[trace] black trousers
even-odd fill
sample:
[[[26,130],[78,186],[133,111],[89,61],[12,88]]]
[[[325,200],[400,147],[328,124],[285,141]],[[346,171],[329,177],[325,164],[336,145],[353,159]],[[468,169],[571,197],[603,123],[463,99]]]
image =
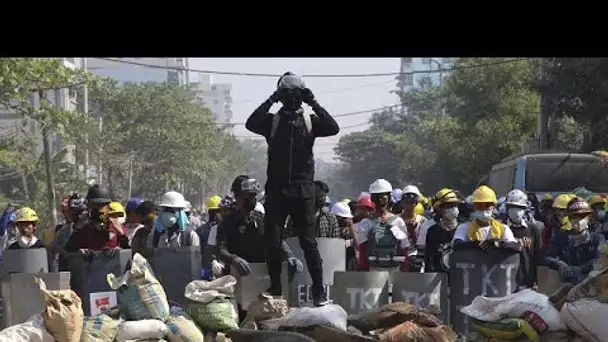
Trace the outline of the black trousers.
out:
[[[293,229],[299,240],[312,281],[312,294],[314,299],[319,299],[323,297],[322,261],[317,247],[315,227],[315,208],[313,199],[293,197],[280,192],[267,196],[265,204],[265,211],[264,234],[266,243],[267,265],[271,283],[271,289],[274,295],[281,293],[281,275],[284,252],[281,246],[284,238],[284,227],[288,214],[293,222]]]

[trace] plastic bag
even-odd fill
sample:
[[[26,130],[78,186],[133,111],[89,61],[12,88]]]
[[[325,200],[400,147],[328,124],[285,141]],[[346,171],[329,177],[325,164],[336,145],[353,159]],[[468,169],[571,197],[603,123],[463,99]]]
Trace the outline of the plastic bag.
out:
[[[470,305],[465,307],[460,310],[463,314],[478,320],[488,322],[496,322],[506,317],[515,318],[521,318],[527,320],[540,334],[548,330],[554,331],[566,329],[558,310],[552,304],[547,296],[531,290],[524,290],[507,296],[501,297],[489,297],[479,296],[474,299]]]
[[[517,318],[508,318],[495,322],[486,322],[474,319],[472,318],[473,326],[479,335],[497,339],[515,341],[525,341],[540,342],[540,337],[537,331],[525,320]]]
[[[80,341],[83,342],[113,342],[117,335],[119,326],[121,322],[117,321],[106,315],[100,315],[93,317],[84,317],[82,335]]]
[[[166,324],[158,320],[150,319],[149,320],[131,321],[126,321],[121,323],[118,328],[118,333],[116,337],[116,341],[141,340],[158,340],[164,338],[168,331]]]
[[[171,342],[181,342],[204,341],[204,334],[199,329],[192,319],[184,313],[180,314],[173,314],[167,319],[166,324],[168,331],[167,335],[167,339]]]
[[[0,332],[0,342],[55,342],[54,338],[46,329],[44,325],[44,320],[42,315],[33,315],[26,322],[6,328]]]
[[[117,278],[112,274],[107,274],[107,280],[111,288],[117,291],[117,298],[119,303],[120,311],[125,314],[128,320],[156,319],[165,320],[169,315],[169,306],[165,292],[162,286],[156,278],[149,264],[145,258],[138,253],[136,253],[132,261],[132,267],[122,277]]]
[[[39,286],[45,305],[42,315],[46,329],[47,329],[57,342],[76,342],[80,341],[82,331],[84,314],[83,312],[81,300],[75,292],[71,290],[50,291],[46,289],[46,284],[42,279],[35,277],[35,281]]]
[[[261,321],[260,324],[270,330],[278,330],[280,326],[295,327],[303,327],[317,325],[325,325],[337,328],[346,332],[347,324],[347,313],[342,307],[336,304],[330,304],[316,308],[307,308],[309,307],[295,308],[283,317]]]
[[[186,286],[185,293],[186,300],[185,311],[202,329],[220,331],[238,328],[238,315],[233,305],[229,299],[233,294],[236,280],[232,275],[228,275],[210,282],[202,280],[197,280],[193,281]]]
[[[608,305],[593,299],[585,298],[571,303],[566,303],[562,308],[561,315],[566,325],[573,331],[588,341],[608,341],[608,325],[605,318],[608,314]]]

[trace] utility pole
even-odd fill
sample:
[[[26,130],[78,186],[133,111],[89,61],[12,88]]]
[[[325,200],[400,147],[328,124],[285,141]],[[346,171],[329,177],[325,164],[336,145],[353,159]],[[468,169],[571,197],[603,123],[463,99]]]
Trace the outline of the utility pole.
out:
[[[51,215],[52,225],[56,226],[58,223],[56,208],[56,199],[54,177],[51,166],[51,140],[49,126],[43,122],[42,130],[44,157],[47,182],[47,203],[49,211]],[[61,108],[61,89],[57,89],[55,92],[55,105],[57,108]],[[42,101],[46,101],[46,94],[44,90],[38,90],[40,104],[38,108],[42,108]]]
[[[133,169],[133,162],[131,159],[129,163],[128,180],[128,197],[129,199],[132,198],[132,187]]]
[[[542,151],[547,149],[548,147],[549,114],[548,107],[547,96],[541,92],[540,97],[539,124],[538,125],[539,149]],[[539,58],[539,66],[541,82],[545,82],[546,58]]]
[[[84,173],[85,181],[88,185],[89,181],[89,167],[90,162],[89,157],[90,159],[89,152],[89,140],[88,135],[89,134],[85,133],[85,140]],[[88,86],[85,84],[83,88],[83,97],[81,103],[81,109],[82,113],[86,116],[88,122],[89,115],[88,102]],[[88,66],[88,61],[86,57],[81,58],[82,69],[87,72]]]
[[[102,186],[103,179],[102,158],[102,150],[101,143],[99,148],[98,165],[97,169],[98,175],[98,182],[99,186]],[[99,132],[102,133],[103,131],[103,119],[102,117],[103,113],[100,113],[99,120]]]

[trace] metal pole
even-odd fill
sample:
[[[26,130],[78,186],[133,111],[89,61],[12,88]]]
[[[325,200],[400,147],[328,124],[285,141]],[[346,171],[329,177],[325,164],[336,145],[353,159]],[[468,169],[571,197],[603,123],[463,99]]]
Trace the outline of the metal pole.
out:
[[[128,198],[130,199],[132,196],[132,187],[133,169],[133,161],[131,160],[129,164],[129,168],[128,185]]]
[[[88,185],[89,181],[89,165],[90,161],[89,150],[89,139],[88,134],[85,134],[85,150],[84,171],[85,181]],[[88,121],[89,110],[88,107],[88,87],[85,83],[83,89],[82,110]],[[88,70],[88,61],[86,57],[82,57],[82,68],[85,72]]]
[[[98,182],[99,186],[102,186],[103,182],[103,172],[102,163],[103,165],[102,159],[102,155],[103,149],[102,151],[101,143],[99,148],[98,169]],[[104,114],[100,112],[99,123],[99,132],[102,133],[103,131],[103,118],[100,116]]]
[[[549,115],[547,103],[547,96],[541,93],[540,96],[540,100],[539,123],[538,127],[539,143],[539,149],[542,151],[548,149],[548,131]],[[544,73],[546,66],[546,58],[540,58],[539,60],[540,76],[542,81],[545,77]]]

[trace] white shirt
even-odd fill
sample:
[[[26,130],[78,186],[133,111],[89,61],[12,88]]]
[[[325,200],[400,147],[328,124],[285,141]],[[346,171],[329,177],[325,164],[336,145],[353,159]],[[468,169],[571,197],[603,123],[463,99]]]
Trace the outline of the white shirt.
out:
[[[394,215],[388,219],[387,223],[392,224],[391,231],[395,237],[400,241],[400,245],[401,249],[410,249],[410,243],[407,237],[407,229],[404,221],[400,216]],[[365,243],[368,239],[369,232],[375,227],[376,223],[375,219],[365,218],[363,220],[355,224],[355,228],[359,239],[359,243]]]
[[[460,224],[457,228],[454,236],[453,241],[458,240],[466,241],[470,241],[468,235],[468,230],[471,223],[467,221],[467,223]],[[502,241],[509,242],[517,242],[515,238],[511,229],[506,225],[502,224],[504,228],[504,232],[501,238]],[[491,235],[491,228],[488,224],[487,226],[480,228],[481,233],[483,241],[488,240]]]
[[[429,229],[437,223],[434,219],[430,219],[428,220],[427,220],[420,226],[419,231],[417,235],[418,236],[416,244],[418,246],[425,247],[426,245],[426,240],[428,232]]]

